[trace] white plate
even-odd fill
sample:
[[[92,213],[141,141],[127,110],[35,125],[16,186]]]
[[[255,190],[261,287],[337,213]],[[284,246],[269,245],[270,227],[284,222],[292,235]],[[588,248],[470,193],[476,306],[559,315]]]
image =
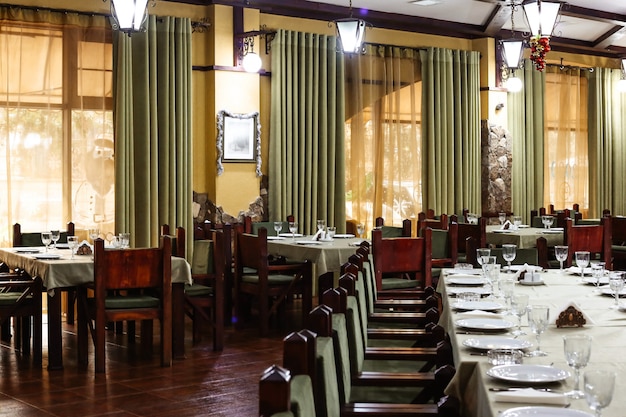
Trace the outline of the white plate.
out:
[[[494,233],[512,233],[513,231],[514,230],[506,229],[496,229],[491,231]]]
[[[446,292],[451,295],[455,295],[465,293],[473,293],[481,295],[488,295],[493,292],[488,288],[479,286],[469,287],[460,287],[449,287]]]
[[[35,260],[36,259],[45,260],[49,260],[60,259],[61,257],[61,255],[57,254],[48,254],[42,253],[44,254],[40,254],[34,255]]]
[[[579,267],[575,266],[571,266],[571,267],[567,269],[567,272],[571,274],[580,275],[581,271],[581,270]],[[592,268],[589,267],[585,267],[584,270],[584,274],[588,274],[591,275],[592,271]]]
[[[303,237],[303,234],[296,233],[292,235],[291,233],[281,233],[277,236],[282,237]]]
[[[295,242],[297,243],[295,244],[302,245],[320,245],[324,242],[321,241],[311,240],[300,240]]]
[[[353,238],[356,236],[353,234],[336,234],[335,233],[334,238]]]
[[[540,232],[542,234],[562,234],[563,232],[563,230],[556,230],[553,228],[551,229],[545,229]]]
[[[592,285],[596,285],[597,281],[595,277],[584,276],[583,281],[584,283]],[[602,276],[599,281],[599,285],[608,285],[609,283],[609,277],[607,276]]]
[[[498,310],[504,308],[504,306],[498,302],[486,301],[465,301],[459,300],[452,304],[451,307],[458,310],[474,310],[493,311]]]
[[[459,285],[470,285],[479,286],[484,285],[487,281],[483,278],[475,276],[466,276],[454,275],[448,277],[447,282],[448,284]]]
[[[516,364],[514,365],[503,365],[495,366],[487,371],[487,375],[497,379],[512,382],[538,384],[555,382],[564,380],[570,376],[569,372],[561,369],[546,365],[526,364]]]
[[[518,407],[509,409],[499,414],[499,417],[552,417],[593,417],[593,415],[583,411],[561,408],[542,406],[531,406],[529,407]]]
[[[503,349],[526,349],[532,346],[531,342],[526,340],[511,338],[513,337],[497,336],[483,336],[470,338],[463,341],[464,346],[480,350]]]
[[[467,269],[463,268],[464,269],[454,269],[448,270],[448,276],[459,275],[482,275],[482,269],[478,268]]]
[[[525,286],[536,286],[543,285],[546,283],[542,280],[538,281],[527,281],[522,280],[518,281],[519,284]]]
[[[530,226],[528,225],[519,225],[518,228],[530,228]]]
[[[16,253],[27,254],[36,254],[42,252],[38,249],[27,248],[23,249],[16,249],[15,251]]]
[[[267,236],[267,240],[283,240],[287,239],[285,237],[277,236]]]
[[[601,291],[602,294],[614,297],[615,295],[613,290],[609,288],[603,288]],[[626,288],[624,288],[619,292],[620,297],[622,297],[626,296]]]
[[[466,319],[461,319],[456,321],[455,326],[471,329],[492,331],[499,330],[506,330],[514,327],[516,325],[513,322],[501,319],[477,318],[470,318]]]
[[[56,246],[57,249],[69,249],[69,244],[65,243],[57,243]]]

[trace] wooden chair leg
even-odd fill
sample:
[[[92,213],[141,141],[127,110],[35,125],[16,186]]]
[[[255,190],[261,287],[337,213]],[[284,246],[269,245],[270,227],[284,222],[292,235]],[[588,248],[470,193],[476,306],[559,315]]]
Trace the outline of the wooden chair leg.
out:
[[[152,355],[153,351],[153,320],[141,320],[141,330],[140,328],[141,335],[141,350],[144,354],[148,355]]]
[[[21,329],[20,333],[21,335],[21,351],[23,355],[30,356],[30,350],[31,328],[31,317],[19,317],[19,321]]]
[[[88,361],[89,329],[88,322],[89,318],[86,309],[86,288],[79,288],[77,291],[77,308],[78,312],[77,319],[77,340],[78,360],[79,368],[83,370],[87,369]]]
[[[10,342],[12,336],[11,329],[11,322],[12,321],[8,320],[0,326],[0,339],[5,342]]]
[[[76,291],[73,289],[68,289],[66,292],[67,296],[66,313],[66,323],[70,325],[74,325],[75,319],[75,311]]]

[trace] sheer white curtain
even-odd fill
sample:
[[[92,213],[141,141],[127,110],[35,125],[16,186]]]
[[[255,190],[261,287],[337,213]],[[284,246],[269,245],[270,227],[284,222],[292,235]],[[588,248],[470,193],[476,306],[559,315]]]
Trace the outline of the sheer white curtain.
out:
[[[54,13],[47,11],[0,7],[0,159],[0,245],[10,246],[12,225],[18,221],[25,232],[59,229],[63,230],[68,221],[74,221],[78,230],[99,225],[105,234],[113,225],[113,191],[114,183],[111,87],[112,51],[109,31],[104,17]]]

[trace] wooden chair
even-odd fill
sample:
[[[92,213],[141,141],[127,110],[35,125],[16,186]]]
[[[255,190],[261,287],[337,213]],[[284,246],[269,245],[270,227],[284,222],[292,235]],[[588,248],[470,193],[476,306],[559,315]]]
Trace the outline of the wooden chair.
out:
[[[274,222],[272,221],[263,221],[253,222],[252,217],[248,216],[244,216],[243,229],[245,233],[254,234],[256,235],[261,228],[266,228],[268,231],[268,235],[273,236],[275,235]],[[285,233],[289,232],[289,223],[294,221],[295,219],[294,215],[288,215],[286,221],[283,221],[281,233]]]
[[[510,218],[515,214],[511,211],[504,210],[501,210],[497,211],[483,211],[481,214],[481,218],[485,218],[487,220],[487,224],[499,224],[499,214],[502,212],[506,213],[507,217]],[[512,218],[511,221],[512,223]]]
[[[611,220],[611,224],[612,244],[611,248],[613,257],[613,266],[615,270],[622,270],[626,269],[626,216],[613,216]]]
[[[428,233],[426,237],[404,238],[382,238],[382,230],[376,229],[372,231],[372,248],[376,285],[378,292],[388,289],[409,288],[424,288],[432,285],[432,250]],[[383,285],[383,277],[387,274],[402,274],[402,278],[393,278],[393,282],[388,281],[388,285]]]
[[[94,246],[94,297],[88,299],[87,292],[88,286],[79,287],[77,291],[79,302],[78,331],[78,361],[82,368],[87,366],[88,352],[88,336],[91,332],[95,347],[95,371],[100,374],[106,371],[106,357],[105,353],[106,337],[105,327],[108,322],[141,320],[141,343],[144,354],[151,351],[153,341],[152,330],[153,319],[158,319],[160,323],[161,366],[171,367],[172,355],[172,315],[171,292],[171,260],[172,244],[170,236],[162,236],[160,248],[123,249],[105,250],[103,239],[96,239]],[[116,295],[110,296],[111,291]]]
[[[435,218],[434,215],[431,210],[430,216],[431,215],[434,217],[429,218],[427,213],[420,212],[418,215],[418,231],[423,229],[427,227],[434,229],[444,230],[448,230],[449,226],[449,219],[447,214],[442,214],[439,218]]]
[[[20,327],[15,345],[25,355],[30,355],[30,341],[32,336],[33,361],[35,365],[42,365],[42,279],[37,276],[33,278],[24,273],[18,278],[11,276],[0,277],[0,324],[4,327],[8,327],[11,318],[19,318],[18,322]]]
[[[460,223],[458,225],[457,243],[458,255],[458,261],[476,265],[476,248],[487,247],[486,236],[486,230],[487,220],[482,217],[478,219],[478,224]]]
[[[245,313],[249,312],[251,306],[250,299],[255,298],[258,302],[258,307],[260,319],[260,333],[262,337],[268,334],[270,317],[278,312],[279,307],[294,294],[302,294],[302,313],[304,321],[312,306],[312,265],[311,261],[299,262],[287,262],[283,264],[270,264],[269,255],[267,247],[267,232],[266,228],[260,228],[258,236],[237,231],[235,265],[235,304],[237,324],[241,324]]]
[[[390,237],[412,237],[412,223],[410,219],[405,219],[402,223],[402,227],[392,226],[385,226],[383,217],[378,217],[375,221],[375,227],[381,229],[383,237],[389,238]]]
[[[612,237],[611,231],[612,225],[612,216],[602,218],[600,225],[574,225],[574,220],[570,218],[566,219],[566,235],[568,250],[568,256],[565,266],[570,267],[577,251],[589,251],[591,260],[600,260],[605,262],[605,268],[612,271],[612,247],[611,249]]]

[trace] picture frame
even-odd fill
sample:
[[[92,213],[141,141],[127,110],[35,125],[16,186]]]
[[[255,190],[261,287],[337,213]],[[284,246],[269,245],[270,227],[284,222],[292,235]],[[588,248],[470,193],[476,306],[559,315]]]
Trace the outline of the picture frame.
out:
[[[259,113],[255,112],[244,114],[237,114],[229,112],[225,110],[220,110],[217,116],[217,146],[218,156],[217,160],[218,176],[224,172],[224,162],[256,162],[256,175],[261,177],[261,126],[259,122]]]

